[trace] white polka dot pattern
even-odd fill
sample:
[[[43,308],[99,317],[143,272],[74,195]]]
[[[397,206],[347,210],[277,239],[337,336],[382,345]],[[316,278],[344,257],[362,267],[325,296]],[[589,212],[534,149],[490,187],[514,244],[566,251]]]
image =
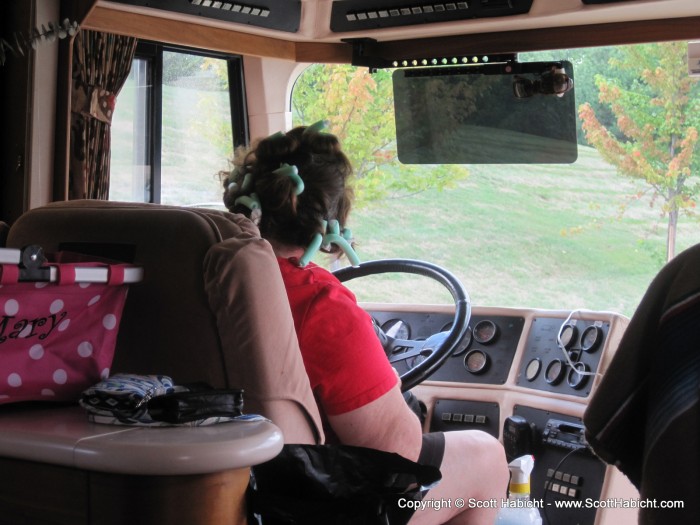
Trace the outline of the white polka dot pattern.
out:
[[[126,287],[100,284],[73,284],[60,286],[48,283],[19,283],[0,286],[0,404],[32,400],[75,401],[82,391],[109,376],[123,306],[126,296]]]

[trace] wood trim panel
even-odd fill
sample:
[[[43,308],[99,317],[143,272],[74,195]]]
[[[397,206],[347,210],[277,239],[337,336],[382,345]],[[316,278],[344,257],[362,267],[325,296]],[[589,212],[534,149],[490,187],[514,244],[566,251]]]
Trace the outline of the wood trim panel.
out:
[[[43,463],[0,457],[0,525],[149,525],[159,523],[181,523],[189,525],[245,525],[247,512],[245,499],[250,473],[250,468],[234,469],[210,474],[171,476],[138,476],[93,472]]]
[[[190,525],[243,525],[247,524],[245,496],[250,474],[248,467],[210,474],[178,476],[130,476],[90,472],[90,523],[105,525],[141,525],[179,523]]]
[[[465,54],[472,55],[509,53],[555,49],[576,48],[676,40],[690,40],[700,38],[700,17],[589,25],[505,32],[489,33],[430,38],[419,40],[377,42],[371,46],[373,54],[387,59],[422,58]]]
[[[75,20],[82,24],[91,11],[95,8],[98,0],[61,0],[61,4],[62,16],[68,17],[71,21]]]
[[[243,33],[204,25],[111,9],[97,5],[88,16],[82,26],[88,29],[136,37],[142,39],[228,53],[255,56],[280,58],[295,61],[295,43],[284,40]]]
[[[352,59],[352,45],[343,43],[318,43],[298,42],[295,44],[296,56],[296,61],[300,63],[350,63]]]

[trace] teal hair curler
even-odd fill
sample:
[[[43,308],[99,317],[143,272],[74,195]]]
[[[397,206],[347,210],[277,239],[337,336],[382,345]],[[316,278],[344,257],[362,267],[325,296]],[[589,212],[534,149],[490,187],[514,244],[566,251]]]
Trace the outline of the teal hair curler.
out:
[[[326,233],[323,237],[322,247],[328,247],[332,244],[336,244],[345,254],[353,267],[359,266],[360,262],[359,258],[349,242],[352,238],[350,230],[345,228],[341,230],[338,220],[330,220],[326,229]]]
[[[285,136],[285,132],[284,134],[282,131],[278,131],[270,135],[265,139],[267,140],[276,140]]]
[[[329,120],[320,120],[308,126],[304,131],[302,137],[312,133],[319,133],[329,126]]]
[[[321,246],[323,241],[323,237],[320,233],[316,233],[313,238],[311,242],[304,252],[302,256],[299,260],[299,266],[303,268],[309,263]]]
[[[257,194],[253,193],[248,196],[243,195],[234,200],[234,205],[242,205],[248,208],[252,211],[261,210],[261,204]]]
[[[299,176],[297,167],[293,165],[289,165],[283,162],[280,167],[272,172],[272,173],[280,175],[287,175],[292,179],[296,186],[295,191],[295,195],[301,194],[304,190],[304,183],[300,176]]]
[[[360,266],[360,260],[350,243],[352,238],[352,234],[350,230],[346,228],[341,229],[337,220],[330,221],[323,221],[323,229],[327,232],[323,235],[316,233],[313,238],[312,241],[306,249],[299,261],[299,266],[304,267],[308,264],[321,247],[328,248],[332,244],[336,244],[345,254],[353,267]]]
[[[248,191],[252,182],[252,174],[247,172],[244,176],[243,181],[241,185],[241,191],[244,192]]]

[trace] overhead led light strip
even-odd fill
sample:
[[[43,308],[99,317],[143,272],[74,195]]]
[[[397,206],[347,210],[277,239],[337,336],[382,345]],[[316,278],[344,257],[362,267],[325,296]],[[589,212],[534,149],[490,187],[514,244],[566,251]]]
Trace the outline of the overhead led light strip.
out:
[[[263,7],[254,6],[250,5],[231,2],[212,0],[188,0],[192,5],[216,9],[244,15],[267,18],[270,14],[270,9]]]
[[[447,57],[440,57],[416,59],[404,59],[391,61],[390,67],[399,68],[417,68],[429,66],[448,66],[471,65],[475,65],[493,63],[505,63],[514,60],[514,56],[509,54],[504,55],[478,56],[464,56],[466,55]]]
[[[405,17],[456,11],[469,9],[469,5],[467,1],[461,2],[434,3],[414,5],[405,7],[397,7],[363,11],[355,11],[346,13],[346,19],[350,22],[360,22],[369,20],[395,18],[396,17]]]

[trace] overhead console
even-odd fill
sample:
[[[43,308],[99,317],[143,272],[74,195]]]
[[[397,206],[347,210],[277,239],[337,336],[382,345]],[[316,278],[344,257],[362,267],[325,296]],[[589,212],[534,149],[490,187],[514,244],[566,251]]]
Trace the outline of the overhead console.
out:
[[[475,0],[443,2],[439,1],[375,0],[337,0],[333,2],[330,27],[334,33],[443,22],[480,18],[509,16],[528,13],[534,0]]]
[[[301,18],[301,0],[254,0],[232,1],[208,0],[113,0],[119,3],[151,8],[199,17],[207,18],[294,33],[299,30]]]

